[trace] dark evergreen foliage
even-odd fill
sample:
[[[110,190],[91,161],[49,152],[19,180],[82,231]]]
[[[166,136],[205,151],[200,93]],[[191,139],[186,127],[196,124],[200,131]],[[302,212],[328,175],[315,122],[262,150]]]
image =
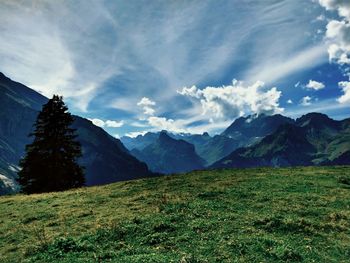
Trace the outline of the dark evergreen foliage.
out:
[[[73,118],[69,112],[67,107],[60,96],[55,95],[43,107],[36,120],[34,132],[29,135],[35,137],[32,143],[26,146],[26,156],[19,162],[22,169],[18,174],[19,175],[18,182],[20,183],[22,192],[29,194],[34,193],[60,191],[82,186],[85,182],[83,171],[82,167],[78,165],[77,160],[81,155],[81,145],[76,139],[76,130],[69,127],[73,122]]]

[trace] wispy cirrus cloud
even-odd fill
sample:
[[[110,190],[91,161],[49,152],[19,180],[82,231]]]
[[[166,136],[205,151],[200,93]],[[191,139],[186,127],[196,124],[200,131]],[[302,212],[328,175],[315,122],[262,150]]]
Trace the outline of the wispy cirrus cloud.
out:
[[[2,0],[0,4],[0,70],[16,80],[24,83],[48,96],[58,93],[65,97],[73,111],[84,116],[99,116],[100,120],[115,119],[126,120],[119,133],[138,132],[132,129],[154,129],[158,126],[184,130],[219,129],[228,119],[210,123],[211,116],[202,115],[200,100],[194,101],[176,93],[182,87],[215,87],[228,86],[232,78],[242,79],[247,83],[264,82],[269,86],[278,88],[268,96],[276,96],[286,88],[274,84],[282,79],[289,80],[293,76],[310,70],[327,62],[327,49],[322,39],[314,40],[313,35],[318,29],[318,23],[326,23],[325,19],[316,19],[320,16],[319,9],[310,1],[294,0],[238,1],[191,1],[156,1],[146,2],[136,0],[126,1],[54,1],[44,0],[30,1]],[[145,120],[140,121],[140,104],[142,98],[150,98],[156,105],[143,105]],[[226,111],[235,111],[238,106],[230,102]],[[146,119],[150,116],[157,117],[151,123]],[[212,109],[208,108],[208,112],[215,112],[215,102]],[[246,89],[241,91],[249,93],[249,84]],[[270,105],[271,109],[283,106]],[[136,122],[143,127],[132,126]],[[296,102],[301,98],[292,97]]]

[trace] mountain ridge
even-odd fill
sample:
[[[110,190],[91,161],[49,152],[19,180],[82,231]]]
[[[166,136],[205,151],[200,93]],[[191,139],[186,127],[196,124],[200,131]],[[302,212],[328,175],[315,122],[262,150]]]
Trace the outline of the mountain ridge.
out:
[[[206,132],[202,134],[176,134],[168,133],[172,138],[184,140],[194,145],[197,154],[206,161],[207,166],[223,158],[238,148],[248,146],[256,143],[264,137],[277,129],[281,124],[288,123],[294,123],[293,119],[278,114],[274,115],[268,115],[263,114],[259,115],[250,115],[246,117],[240,117],[233,121],[231,125],[220,134],[218,134],[212,137]],[[133,150],[133,148],[137,148],[137,150],[141,150],[156,140],[158,133],[147,132],[145,135],[139,135],[135,138],[126,137],[126,136],[121,137],[121,141],[127,146],[129,150]]]
[[[297,119],[294,124],[281,125],[275,132],[265,137],[258,143],[250,147],[241,148],[236,150],[227,156],[213,164],[208,168],[221,168],[269,166],[280,167],[290,166],[323,165],[332,165],[334,159],[339,158],[339,163],[346,164],[350,164],[350,159],[346,160],[347,156],[350,151],[350,144],[348,140],[343,138],[350,138],[350,133],[348,127],[348,119],[337,121],[330,118],[326,115],[321,113],[308,113]],[[335,145],[333,149],[328,148],[333,143]]]
[[[135,138],[123,136],[120,140],[113,137],[101,128],[93,125],[91,121],[75,115],[73,127],[78,130],[78,139],[83,145],[83,157],[80,161],[82,165],[87,167],[87,185],[104,184],[122,180],[134,179],[153,175],[149,170],[146,163],[157,173],[177,173],[206,168],[248,167],[265,166],[323,165],[342,164],[350,164],[350,118],[339,121],[333,119],[322,113],[311,112],[295,119],[278,114],[274,115],[267,115],[263,114],[237,118],[231,125],[220,134],[211,137],[207,132],[201,134],[173,133],[165,131],[157,132],[148,132]],[[30,142],[28,135],[42,105],[47,102],[47,98],[22,84],[13,81],[0,72],[0,194],[7,193],[18,189],[15,180],[18,169],[17,163],[24,153],[24,146]]]
[[[170,136],[164,131],[160,132],[157,140],[151,144],[147,146],[142,150],[135,149],[130,152],[140,160],[144,161],[150,168],[154,172],[169,174],[173,173],[177,173],[186,172],[194,170],[203,169],[204,167],[204,161],[196,154],[194,145],[189,143],[184,140],[179,140],[175,139]]]
[[[7,177],[8,182],[0,181],[0,194],[9,193],[19,190],[16,181],[19,161],[24,154],[25,145],[31,142],[31,138],[27,137],[31,131],[37,115],[42,105],[48,101],[47,98],[24,85],[13,81],[2,74],[0,76],[0,170],[1,178]],[[114,138],[101,128],[94,125],[88,120],[79,116],[73,115],[74,120],[73,127],[77,129],[78,139],[82,145],[83,156],[79,161],[82,165],[86,167],[86,177],[87,185],[104,184],[124,180],[134,179],[148,176],[152,176],[146,165],[135,158],[129,152],[118,139]],[[17,187],[8,187],[12,184]]]

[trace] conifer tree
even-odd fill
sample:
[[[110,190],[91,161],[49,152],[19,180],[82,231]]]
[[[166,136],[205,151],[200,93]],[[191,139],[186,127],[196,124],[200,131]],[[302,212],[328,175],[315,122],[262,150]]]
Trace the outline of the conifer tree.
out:
[[[26,155],[20,162],[20,167],[22,168],[18,174],[19,176],[18,181],[21,186],[22,192],[29,194],[34,193],[60,191],[81,186],[85,183],[83,171],[82,167],[78,165],[77,160],[81,155],[81,148],[80,143],[76,141],[76,130],[70,127],[73,122],[73,118],[69,112],[67,107],[60,96],[55,95],[43,107],[37,118],[34,128],[34,132],[28,135],[34,137],[34,141],[30,144],[26,146]]]

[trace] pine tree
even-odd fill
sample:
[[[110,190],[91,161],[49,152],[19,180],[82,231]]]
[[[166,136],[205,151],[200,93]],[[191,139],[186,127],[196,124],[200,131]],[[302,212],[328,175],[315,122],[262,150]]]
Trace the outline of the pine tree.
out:
[[[29,194],[34,193],[60,191],[81,186],[85,184],[83,169],[77,163],[77,159],[82,155],[80,143],[76,141],[76,130],[69,127],[73,122],[73,118],[69,112],[67,107],[60,96],[55,95],[43,107],[37,118],[34,128],[34,132],[28,135],[34,137],[34,141],[30,144],[26,146],[26,155],[20,162],[21,171],[17,174],[19,175],[18,181],[21,186],[22,192]]]

